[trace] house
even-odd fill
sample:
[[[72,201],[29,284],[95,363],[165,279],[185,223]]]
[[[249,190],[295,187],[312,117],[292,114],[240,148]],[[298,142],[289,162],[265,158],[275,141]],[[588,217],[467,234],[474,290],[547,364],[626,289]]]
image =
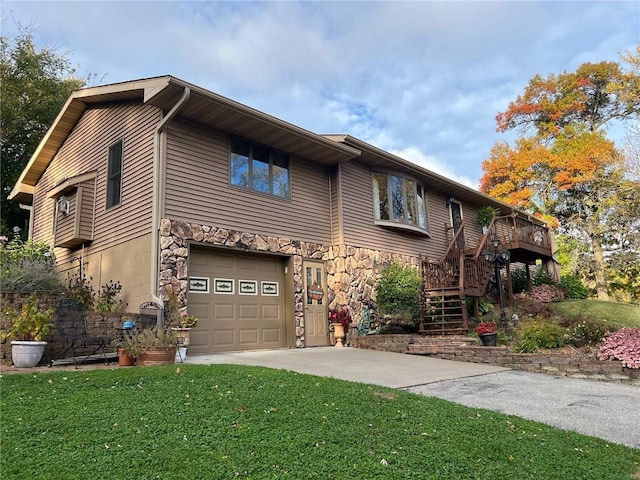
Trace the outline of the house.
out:
[[[421,268],[426,279],[426,299],[456,299],[459,311],[462,298],[484,294],[492,267],[481,258],[493,236],[499,238],[501,248],[509,248],[512,260],[527,264],[551,260],[551,236],[543,224],[494,199],[348,135],[321,136],[169,75],[79,90],[69,98],[19,178],[9,197],[31,211],[30,237],[53,244],[61,272],[81,269],[98,287],[113,279],[122,283],[130,311],[144,301],[164,299],[170,286],[190,313],[201,319],[192,336],[190,353],[328,345],[328,306],[349,305],[357,319],[364,299],[371,298],[378,268],[392,261]],[[425,308],[424,330],[465,327],[466,314],[460,311],[439,316]],[[495,206],[502,214],[484,235],[474,219],[481,206]]]

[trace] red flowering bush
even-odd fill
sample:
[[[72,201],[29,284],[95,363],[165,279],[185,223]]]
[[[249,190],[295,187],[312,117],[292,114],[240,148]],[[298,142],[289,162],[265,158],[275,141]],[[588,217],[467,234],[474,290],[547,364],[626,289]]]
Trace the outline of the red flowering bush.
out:
[[[640,369],[640,328],[623,328],[615,332],[610,333],[606,335],[603,342],[598,351],[598,358],[601,360],[621,360],[622,366],[636,369]]]
[[[491,334],[496,332],[497,330],[497,324],[494,322],[481,322],[476,326],[475,331],[478,335]]]
[[[348,333],[349,327],[352,321],[351,316],[349,312],[348,307],[345,306],[340,309],[332,310],[329,313],[329,323],[331,324],[336,323],[340,323],[343,327],[345,331],[345,334]]]
[[[554,302],[561,301],[565,299],[565,295],[563,290],[555,286],[547,284],[543,284],[541,285],[532,287],[531,296],[534,299],[544,303],[549,303]]]

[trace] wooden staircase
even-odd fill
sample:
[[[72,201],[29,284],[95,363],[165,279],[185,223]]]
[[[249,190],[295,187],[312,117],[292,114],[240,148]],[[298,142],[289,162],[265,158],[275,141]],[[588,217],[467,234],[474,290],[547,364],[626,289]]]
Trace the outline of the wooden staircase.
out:
[[[456,228],[447,250],[441,259],[433,260],[423,257],[421,262],[424,284],[420,328],[420,333],[431,335],[465,335],[468,330],[467,298],[484,296],[494,269],[493,265],[485,259],[483,253],[488,249],[493,238],[499,238],[499,248],[510,249],[512,261],[531,262],[538,258],[551,259],[552,253],[547,229],[532,221],[512,215],[494,218],[484,235],[474,245],[464,237],[464,219]],[[511,275],[507,266],[507,277]]]
[[[425,291],[425,307],[420,326],[419,332],[430,335],[438,335],[442,336],[451,335],[466,335],[468,328],[468,322],[467,315],[466,300],[462,298],[457,287],[449,288],[429,289]]]

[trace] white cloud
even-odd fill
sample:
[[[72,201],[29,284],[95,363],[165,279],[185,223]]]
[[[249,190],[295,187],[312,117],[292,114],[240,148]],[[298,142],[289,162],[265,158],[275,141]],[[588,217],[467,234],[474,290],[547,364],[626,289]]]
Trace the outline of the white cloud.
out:
[[[467,186],[472,188],[477,189],[478,185],[467,176],[457,174],[453,165],[449,165],[445,164],[438,159],[432,156],[426,155],[415,147],[408,147],[401,150],[388,149],[389,152],[399,157],[414,163],[433,172],[434,172]]]
[[[533,76],[573,70],[583,62],[619,61],[618,52],[632,49],[638,40],[639,8],[635,2],[294,2],[21,2],[4,0],[4,32],[12,30],[9,12],[23,24],[36,23],[40,42],[61,46],[84,71],[105,75],[108,83],[169,73],[319,133],[348,133],[475,188],[481,175],[481,162],[487,157],[494,142],[513,138],[495,131],[495,115],[518,96]]]

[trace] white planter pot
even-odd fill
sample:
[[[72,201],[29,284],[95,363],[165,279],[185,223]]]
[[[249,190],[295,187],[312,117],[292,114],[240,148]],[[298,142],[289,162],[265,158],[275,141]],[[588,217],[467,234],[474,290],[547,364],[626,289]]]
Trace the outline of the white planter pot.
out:
[[[176,353],[176,357],[175,361],[181,363],[183,363],[187,356],[187,347],[178,346]]]
[[[21,368],[27,368],[37,366],[43,356],[45,345],[48,343],[44,341],[12,341],[12,361],[15,366]]]

